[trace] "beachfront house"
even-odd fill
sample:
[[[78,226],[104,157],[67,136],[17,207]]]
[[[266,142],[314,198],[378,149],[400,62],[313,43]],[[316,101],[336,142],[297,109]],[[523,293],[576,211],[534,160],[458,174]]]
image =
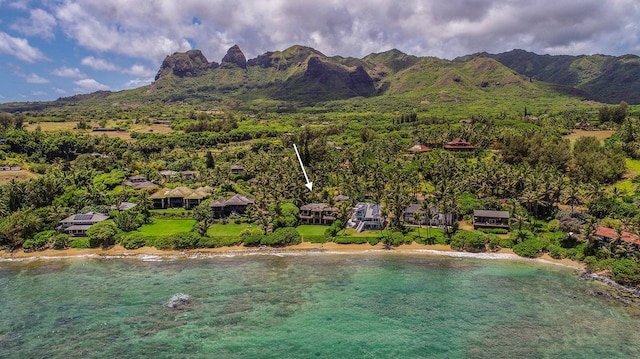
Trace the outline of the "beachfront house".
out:
[[[207,188],[201,187],[194,190],[186,187],[177,187],[172,189],[167,188],[161,189],[149,196],[153,203],[153,207],[156,209],[179,208],[191,209],[199,205],[204,200],[210,196],[210,193]]]
[[[429,212],[430,216],[427,216],[427,214],[420,204],[413,204],[405,208],[403,215],[403,222],[409,224],[414,225],[418,225],[415,215],[416,213],[420,213],[420,225],[436,226],[440,227],[445,226],[451,226],[453,223],[453,213],[440,213],[439,208],[435,206],[429,207]]]
[[[361,232],[365,230],[380,230],[384,228],[384,222],[381,216],[379,204],[373,203],[369,203],[359,202],[352,210],[352,215],[347,224],[347,227],[355,228],[357,232]]]
[[[73,236],[86,236],[87,230],[93,225],[97,223],[105,220],[109,218],[109,216],[103,214],[97,213],[90,212],[82,214],[75,214],[66,218],[62,220],[60,224],[56,229],[61,232],[69,234]]]
[[[474,229],[481,228],[500,228],[510,230],[509,221],[510,215],[508,211],[485,210],[473,210],[473,223]]]
[[[337,209],[328,205],[324,203],[310,203],[300,207],[299,219],[301,224],[310,224],[331,225],[336,219],[336,213]]]
[[[245,214],[247,210],[250,206],[254,204],[254,200],[240,194],[237,194],[225,200],[216,200],[211,203],[210,206],[213,212],[214,218],[223,218],[231,216],[237,216]]]

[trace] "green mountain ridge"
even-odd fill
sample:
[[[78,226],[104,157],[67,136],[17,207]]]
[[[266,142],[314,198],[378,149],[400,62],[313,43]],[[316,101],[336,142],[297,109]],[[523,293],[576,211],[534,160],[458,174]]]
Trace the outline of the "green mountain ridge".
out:
[[[585,100],[597,100],[603,102],[617,102],[624,100],[632,104],[640,102],[640,58],[633,55],[617,57],[603,55],[581,56],[561,56],[539,55],[521,50],[516,50],[496,55],[480,53],[449,60],[409,55],[396,49],[368,55],[361,59],[337,56],[329,57],[310,47],[295,45],[281,51],[268,52],[247,60],[239,47],[234,44],[219,64],[208,60],[199,49],[166,56],[152,84],[134,89],[115,92],[102,91],[63,98],[49,102],[11,103],[0,105],[0,112],[38,111],[67,106],[107,106],[124,103],[130,105],[169,103],[242,103],[248,106],[282,106],[289,103],[304,107],[326,104],[335,108],[349,103],[367,111],[414,109],[428,111],[437,108],[452,109],[458,104],[478,108],[490,108],[496,112],[508,107],[526,105],[527,101],[539,103],[541,107],[551,107],[555,104],[575,104]]]
[[[499,54],[491,54],[484,52],[460,57],[453,60],[455,62],[465,62],[478,57],[488,57],[496,60],[519,73],[537,80],[575,88],[583,91],[588,99],[604,102],[613,103],[624,101],[634,104],[640,103],[640,57],[633,55],[614,56],[598,54],[594,55],[540,55],[519,49]]]

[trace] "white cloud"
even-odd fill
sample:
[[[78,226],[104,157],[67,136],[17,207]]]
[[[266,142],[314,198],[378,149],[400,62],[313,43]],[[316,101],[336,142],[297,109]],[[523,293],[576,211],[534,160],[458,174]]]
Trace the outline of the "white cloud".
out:
[[[125,83],[123,87],[125,89],[131,89],[139,87],[150,84],[154,81],[153,77],[149,78],[145,78],[143,79],[139,78],[133,79]]]
[[[27,82],[27,83],[34,84],[40,84],[49,83],[49,80],[38,75],[34,73],[31,73],[27,75],[23,75],[23,76]]]
[[[640,4],[635,0],[582,0],[579,6],[569,1],[545,0],[534,1],[526,0],[455,0],[441,1],[407,0],[401,3],[388,0],[338,0],[328,1],[306,0],[237,1],[219,0],[182,0],[178,1],[130,0],[66,0],[55,4],[55,12],[59,25],[66,35],[85,48],[104,53],[111,52],[158,63],[168,54],[190,49],[192,42],[214,61],[219,61],[230,46],[237,42],[249,58],[270,50],[281,50],[293,44],[312,46],[328,55],[363,56],[369,53],[396,48],[418,55],[431,55],[449,58],[477,51],[503,51],[518,48],[541,52],[574,51],[618,53],[640,48],[640,39],[628,30],[640,17]]]
[[[52,70],[52,74],[59,77],[72,78],[84,78],[87,76],[81,72],[78,68],[74,68],[66,67],[65,66]]]
[[[23,61],[31,63],[41,60],[47,59],[45,55],[38,49],[29,45],[29,43],[27,39],[13,37],[3,32],[0,32],[0,53],[4,53],[12,55]]]
[[[73,90],[75,91],[80,92],[94,92],[100,90],[110,90],[109,86],[108,86],[97,81],[94,79],[89,78],[85,79],[81,79],[73,82],[79,87]]]
[[[149,69],[142,65],[138,64],[133,64],[130,68],[126,69],[123,71],[125,74],[142,77],[148,77],[154,75],[155,75],[155,71]]]
[[[39,97],[47,95],[47,93],[43,91],[33,91],[32,90],[31,95],[35,96],[39,96]]]
[[[54,38],[54,34],[53,30],[57,24],[55,17],[44,10],[40,9],[32,9],[30,12],[30,16],[27,20],[26,18],[19,19],[11,25],[11,29],[15,30],[27,36],[38,36],[46,39],[50,39]]]
[[[52,87],[51,90],[52,90],[58,94],[67,94],[67,91],[63,89],[56,87]]]
[[[88,56],[81,60],[81,64],[89,67],[95,70],[108,71],[118,71],[118,67],[104,59],[98,58],[92,56]]]

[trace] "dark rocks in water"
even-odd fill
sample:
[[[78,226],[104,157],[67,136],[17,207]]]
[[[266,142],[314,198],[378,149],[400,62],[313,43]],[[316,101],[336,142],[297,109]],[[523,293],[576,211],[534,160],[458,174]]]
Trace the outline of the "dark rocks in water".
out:
[[[588,290],[587,293],[592,296],[616,301],[628,305],[640,305],[640,290],[624,286],[616,282],[609,277],[589,272],[585,272],[581,274],[581,279],[598,281],[606,285],[605,290]]]
[[[200,50],[191,50],[184,53],[175,53],[165,58],[155,78],[157,80],[170,74],[180,77],[195,77],[204,75],[208,70],[217,68],[219,66],[216,62],[209,63]]]
[[[220,67],[223,68],[230,68],[234,65],[240,68],[245,69],[247,68],[247,61],[245,56],[241,50],[238,45],[234,45],[227,51],[226,55],[222,59]]]
[[[172,309],[178,310],[185,309],[189,307],[192,301],[192,297],[190,295],[182,293],[178,293],[174,295],[165,303],[165,307]]]

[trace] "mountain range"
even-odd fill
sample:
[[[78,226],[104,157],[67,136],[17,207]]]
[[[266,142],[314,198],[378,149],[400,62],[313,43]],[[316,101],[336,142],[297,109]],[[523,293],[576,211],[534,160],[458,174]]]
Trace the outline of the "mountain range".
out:
[[[248,60],[236,44],[230,48],[220,63],[210,61],[198,50],[172,54],[165,58],[152,84],[135,89],[116,92],[102,91],[62,98],[51,102],[1,104],[0,110],[12,112],[46,108],[90,101],[119,102],[196,102],[233,100],[243,102],[292,102],[307,106],[333,101],[357,98],[376,103],[396,100],[410,105],[425,105],[441,103],[468,103],[479,101],[490,104],[497,98],[504,100],[532,100],[562,97],[611,103],[627,102],[631,104],[640,104],[640,57],[634,55],[614,56],[602,55],[560,56],[540,55],[522,50],[515,50],[498,54],[478,53],[449,60],[409,55],[395,49],[358,58],[337,56],[329,57],[312,48],[296,45],[282,51],[268,52]]]

